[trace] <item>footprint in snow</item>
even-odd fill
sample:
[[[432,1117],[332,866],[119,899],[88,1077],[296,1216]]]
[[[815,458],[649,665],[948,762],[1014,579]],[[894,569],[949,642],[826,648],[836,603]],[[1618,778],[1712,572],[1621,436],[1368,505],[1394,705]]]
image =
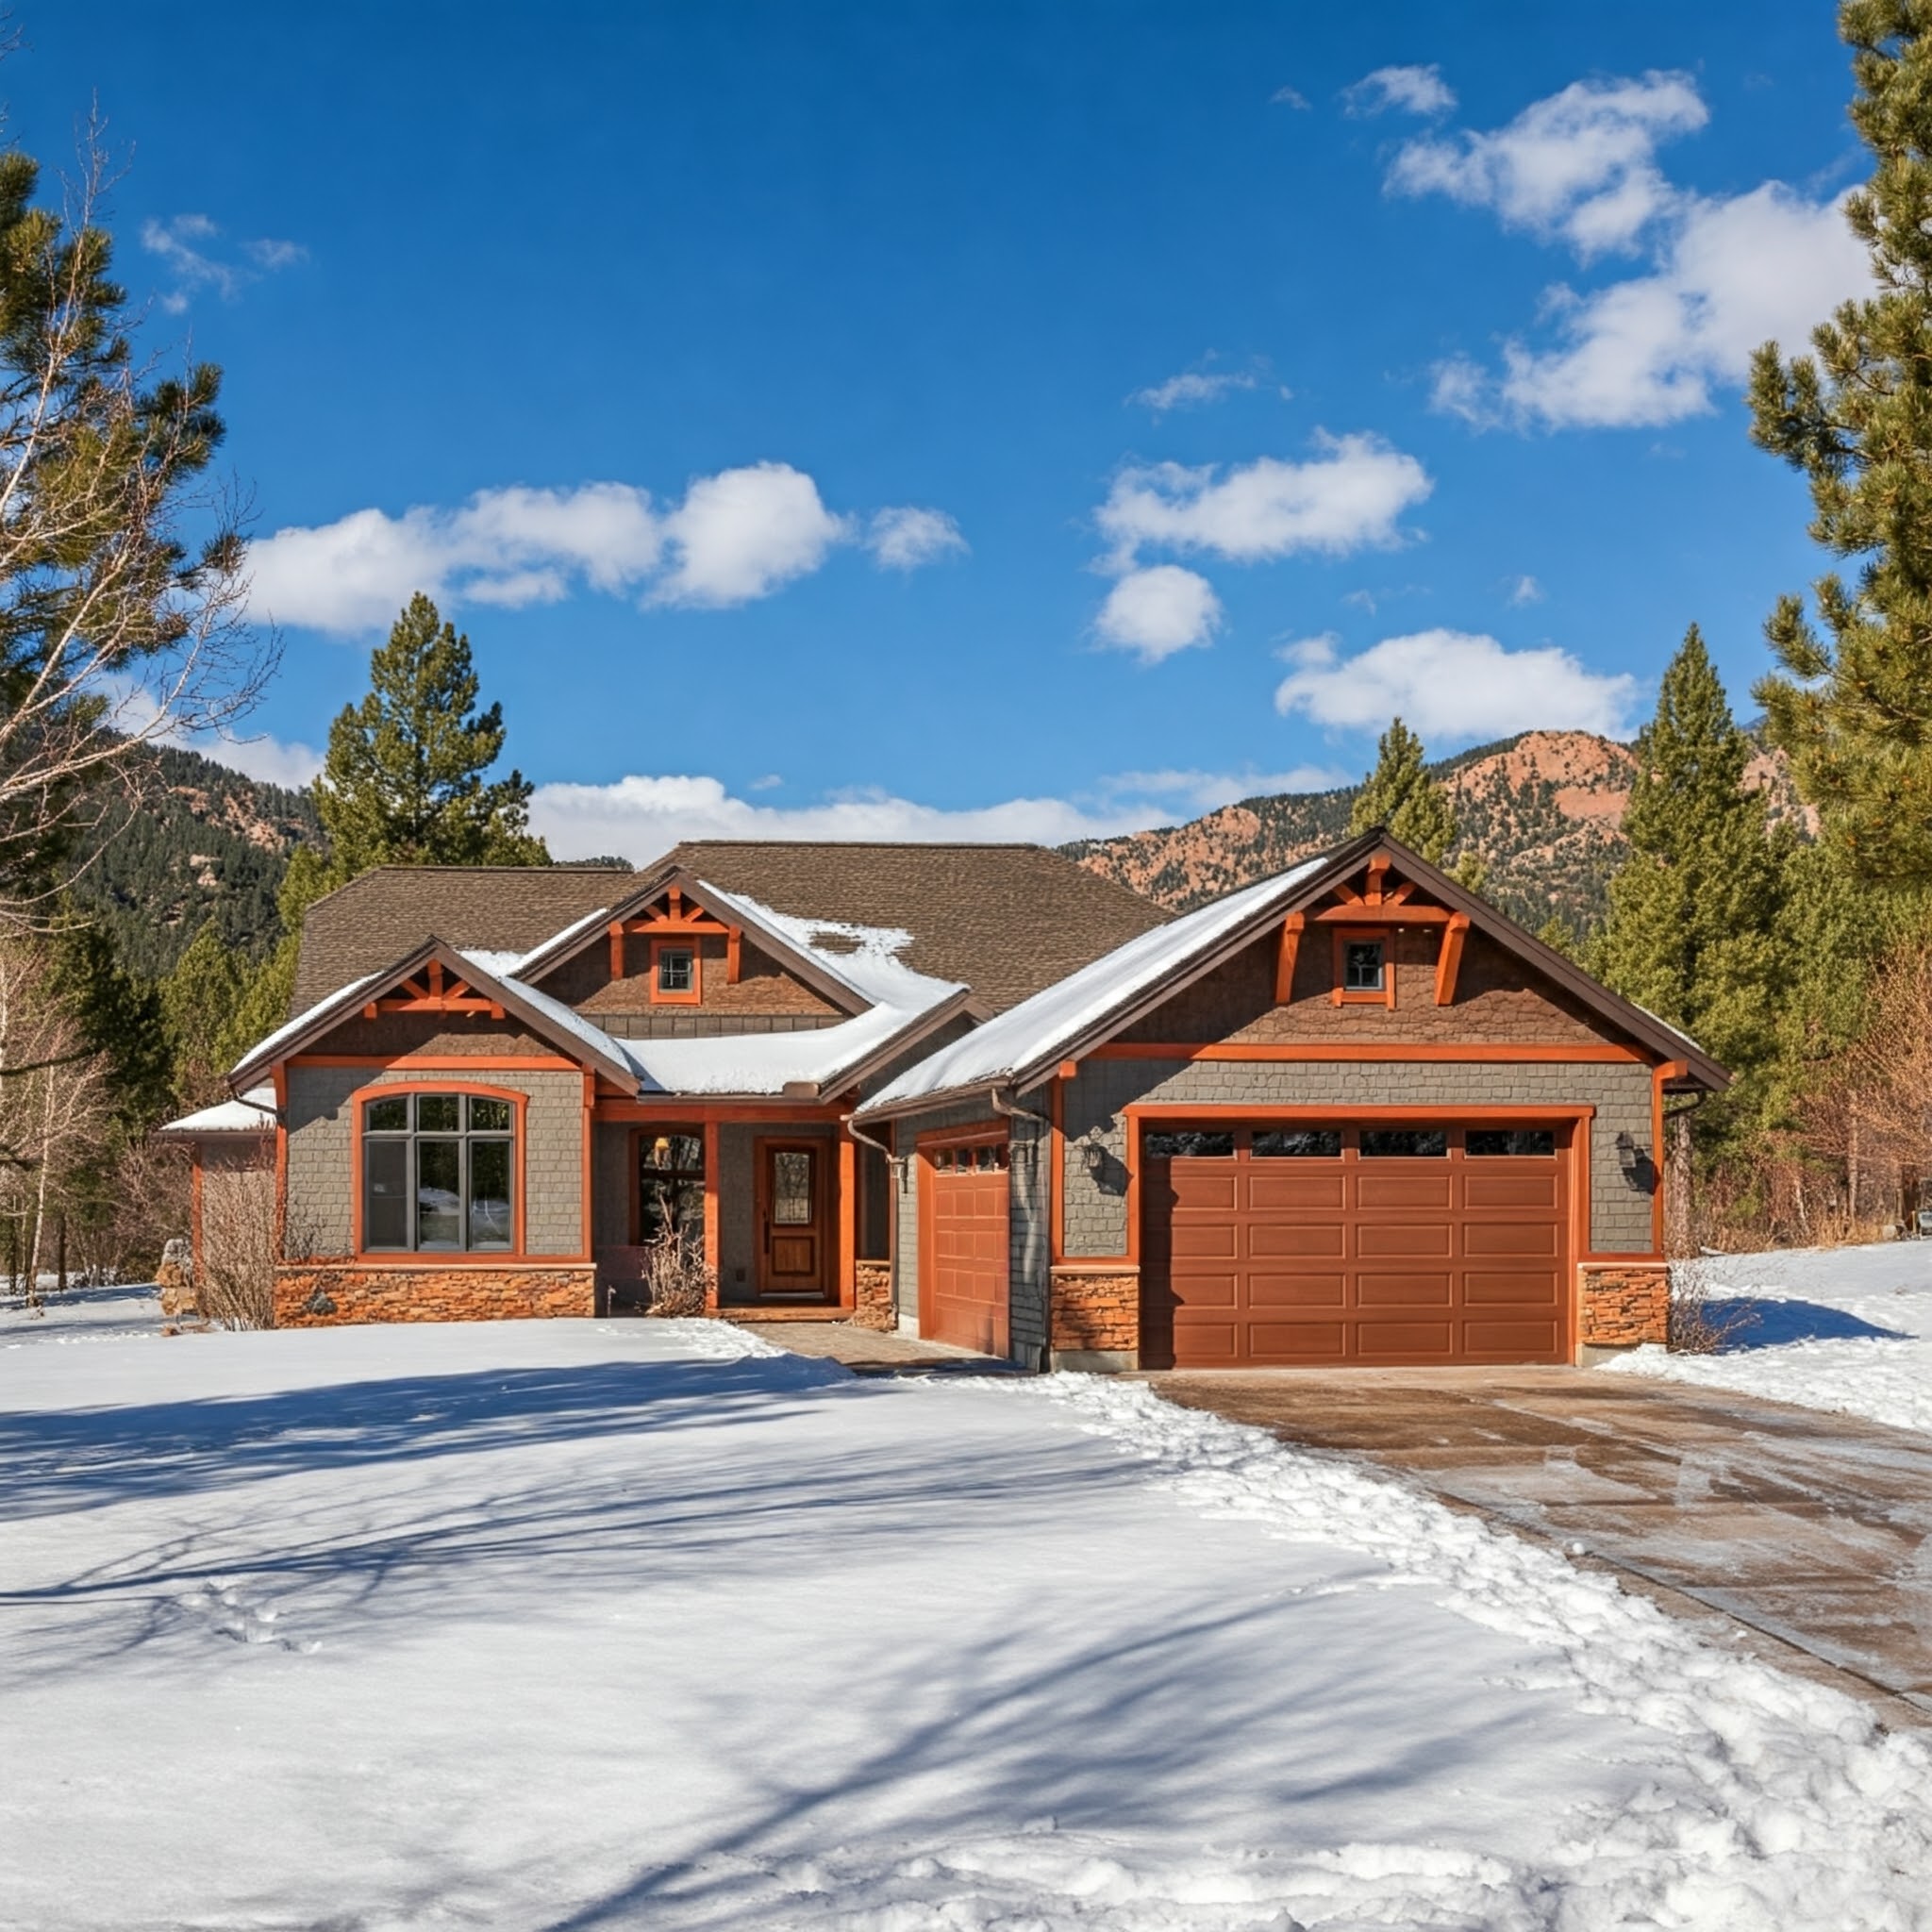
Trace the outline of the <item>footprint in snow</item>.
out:
[[[275,1627],[279,1614],[276,1609],[249,1603],[232,1579],[217,1579],[175,1601],[180,1608],[203,1622],[211,1634],[249,1645],[272,1644],[296,1655],[311,1655],[322,1647],[318,1641],[297,1641],[278,1633]]]

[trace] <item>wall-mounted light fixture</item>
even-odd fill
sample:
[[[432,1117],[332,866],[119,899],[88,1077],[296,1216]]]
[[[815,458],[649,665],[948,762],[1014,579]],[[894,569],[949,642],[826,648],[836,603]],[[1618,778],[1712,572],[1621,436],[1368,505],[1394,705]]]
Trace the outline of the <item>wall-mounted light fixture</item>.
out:
[[[1100,1128],[1094,1128],[1081,1143],[1079,1153],[1081,1163],[1090,1177],[1097,1180],[1106,1170],[1108,1155]]]

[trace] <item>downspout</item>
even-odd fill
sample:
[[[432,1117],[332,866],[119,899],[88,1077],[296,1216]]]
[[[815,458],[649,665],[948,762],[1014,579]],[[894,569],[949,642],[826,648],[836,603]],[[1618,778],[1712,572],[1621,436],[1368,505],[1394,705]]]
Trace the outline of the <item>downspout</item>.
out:
[[[900,1217],[898,1195],[903,1188],[903,1175],[908,1157],[894,1152],[891,1145],[878,1140],[857,1125],[855,1112],[840,1116],[840,1125],[855,1141],[871,1147],[884,1155],[892,1190],[888,1219],[889,1260],[894,1318],[898,1319],[898,1300],[899,1275],[898,1259]]]

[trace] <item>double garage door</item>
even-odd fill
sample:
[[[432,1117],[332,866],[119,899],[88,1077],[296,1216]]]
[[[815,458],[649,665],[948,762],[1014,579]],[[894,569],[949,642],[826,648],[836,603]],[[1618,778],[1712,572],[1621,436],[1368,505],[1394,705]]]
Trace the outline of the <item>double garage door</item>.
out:
[[[1482,1124],[1413,1126],[1356,1124],[1147,1128],[1141,1137],[1145,1324],[1148,1359],[1168,1356],[1176,1367],[1429,1364],[1446,1362],[1560,1362],[1568,1359],[1570,1126]]]

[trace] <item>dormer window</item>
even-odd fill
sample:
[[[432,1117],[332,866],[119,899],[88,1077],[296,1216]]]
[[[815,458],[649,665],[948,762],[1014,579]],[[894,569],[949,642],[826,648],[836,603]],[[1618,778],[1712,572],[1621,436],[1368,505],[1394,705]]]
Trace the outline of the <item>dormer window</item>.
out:
[[[1335,931],[1332,1001],[1336,1004],[1369,1004],[1394,1007],[1394,966],[1391,935],[1386,928],[1340,928]]]
[[[701,997],[697,955],[694,945],[687,941],[654,941],[652,945],[650,984],[651,999],[654,1004],[697,1004]]]

